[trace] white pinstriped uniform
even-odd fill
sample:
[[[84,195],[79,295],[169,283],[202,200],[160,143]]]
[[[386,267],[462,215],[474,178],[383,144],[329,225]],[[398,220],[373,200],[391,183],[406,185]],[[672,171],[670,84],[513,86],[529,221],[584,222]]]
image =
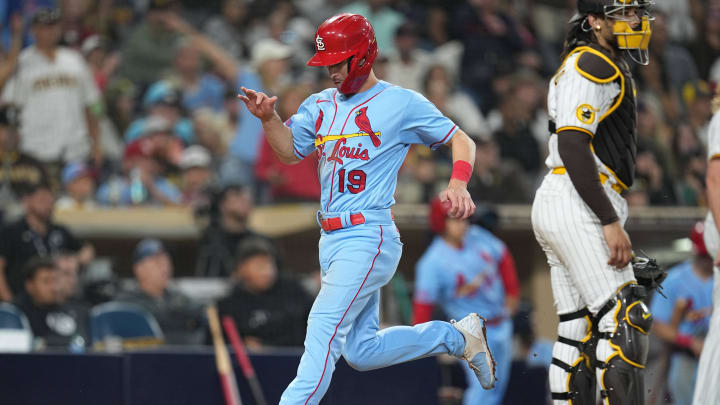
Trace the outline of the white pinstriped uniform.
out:
[[[609,251],[604,238],[600,221],[576,191],[568,175],[548,173],[536,194],[532,209],[532,223],[536,239],[544,251],[551,269],[552,286],[557,314],[568,314],[586,307],[594,314],[617,292],[618,287],[635,279],[630,264],[621,270],[608,265]],[[594,134],[600,120],[611,108],[615,99],[621,91],[617,83],[611,82],[603,84],[592,81],[579,73],[575,66],[578,54],[569,57],[550,82],[548,101],[549,114],[559,132],[565,127],[569,127]],[[608,180],[603,186],[623,226],[627,218],[627,202],[610,186],[618,181],[593,152],[599,172],[608,175]],[[559,335],[576,341],[585,338],[587,323],[583,318],[559,323]],[[580,355],[576,347],[557,342],[554,346],[553,357],[572,365]],[[564,392],[568,390],[566,384],[568,373],[553,364],[550,369],[550,387],[552,392]],[[549,141],[549,155],[545,163],[551,169],[564,166],[558,151],[558,135],[552,134]],[[606,315],[598,325],[601,332],[613,331],[614,322]],[[605,359],[609,347],[601,348],[600,342],[598,360]],[[554,400],[555,405],[566,404],[566,400]]]
[[[706,337],[697,372],[697,381],[693,401],[693,405],[720,404],[720,269],[715,266],[714,271],[713,314],[711,318],[709,331]],[[715,260],[720,244],[720,240],[714,220],[710,212],[708,212],[705,223],[704,234],[704,240],[708,251]],[[709,127],[708,150],[708,159],[717,158],[720,153],[720,110],[714,116]]]

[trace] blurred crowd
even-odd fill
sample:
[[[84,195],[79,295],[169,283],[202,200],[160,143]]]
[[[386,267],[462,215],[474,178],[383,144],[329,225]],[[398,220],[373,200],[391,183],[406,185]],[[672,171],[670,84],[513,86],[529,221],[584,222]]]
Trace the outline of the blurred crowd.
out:
[[[374,66],[379,78],[421,92],[476,140],[478,154],[470,189],[474,199],[498,203],[529,203],[543,174],[548,134],[545,105],[547,80],[558,65],[568,19],[575,5],[573,0],[421,0],[297,0],[293,1],[211,0],[7,0],[0,5],[0,79],[2,107],[0,111],[1,212],[11,219],[27,189],[44,183],[58,200],[58,210],[143,205],[185,205],[201,210],[208,206],[210,193],[230,184],[250,187],[257,204],[319,200],[319,188],[313,155],[291,170],[276,160],[262,133],[262,125],[235,99],[241,85],[281,97],[277,112],[287,119],[309,94],[331,86],[325,70],[305,67],[304,63],[312,53],[315,28],[324,19],[340,11],[365,14],[375,27],[381,55]],[[626,194],[631,205],[704,205],[705,146],[714,84],[720,80],[720,0],[656,0],[650,66],[635,66],[639,137],[636,185]],[[425,148],[413,147],[401,171],[396,196],[398,202],[427,202],[445,182],[452,166],[447,151],[432,154]]]
[[[304,66],[313,52],[315,28],[326,18],[341,11],[364,14],[374,26],[380,53],[374,67],[379,78],[422,93],[477,142],[476,163],[469,187],[473,199],[494,204],[529,204],[543,175],[548,131],[546,104],[547,81],[556,68],[575,0],[5,0],[0,5],[0,301],[12,302],[27,315],[33,331],[46,345],[66,347],[79,337],[91,339],[85,329],[92,306],[112,300],[140,305],[156,318],[168,343],[206,343],[206,323],[201,304],[174,287],[172,251],[156,239],[140,240],[132,253],[132,279],[122,285],[89,269],[96,260],[94,248],[52,220],[55,210],[98,210],[109,207],[152,206],[187,206],[203,219],[194,275],[231,281],[218,304],[220,314],[234,317],[248,346],[302,346],[306,320],[318,280],[299,280],[288,275],[272,241],[251,231],[246,224],[254,205],[284,202],[316,202],[320,196],[315,154],[291,168],[276,160],[259,123],[235,97],[243,86],[279,96],[278,114],[287,120],[308,95],[332,86],[326,70]],[[637,182],[626,194],[630,206],[705,206],[706,143],[713,93],[720,80],[720,0],[656,0],[649,66],[633,65],[638,104]],[[449,152],[413,146],[400,172],[396,196],[398,203],[426,203],[446,185],[453,165]],[[534,331],[526,327],[520,356],[536,356]],[[700,343],[685,336],[682,351],[694,353]],[[663,338],[676,341],[679,315]]]

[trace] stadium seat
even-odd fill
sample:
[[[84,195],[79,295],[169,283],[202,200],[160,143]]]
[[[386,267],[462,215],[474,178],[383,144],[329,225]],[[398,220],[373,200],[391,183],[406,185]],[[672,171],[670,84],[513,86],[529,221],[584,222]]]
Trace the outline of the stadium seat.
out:
[[[26,316],[16,307],[8,303],[0,303],[0,352],[28,352],[32,350],[33,338],[33,334]]]
[[[110,342],[120,342],[123,348],[134,348],[158,345],[164,343],[164,337],[155,317],[143,308],[135,304],[120,302],[109,302],[92,308],[90,315],[90,322],[91,338],[93,345],[96,349],[105,349],[112,350],[109,346]]]

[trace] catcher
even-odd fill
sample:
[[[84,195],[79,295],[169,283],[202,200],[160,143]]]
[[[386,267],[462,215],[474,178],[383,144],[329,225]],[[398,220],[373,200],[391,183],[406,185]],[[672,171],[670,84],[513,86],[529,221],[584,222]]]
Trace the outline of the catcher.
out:
[[[624,59],[626,55],[639,64],[647,64],[650,27],[649,0],[577,0],[578,12],[572,19],[563,54],[563,63],[549,83],[548,103],[550,140],[546,164],[550,170],[536,194],[532,209],[532,223],[536,238],[546,254],[551,270],[552,288],[559,318],[558,339],[554,346],[549,379],[554,405],[596,405],[596,380],[605,405],[644,404],[643,371],[646,361],[652,316],[642,301],[646,293],[644,286],[639,285],[630,265],[633,255],[630,240],[623,227],[627,217],[627,203],[621,193],[633,184],[637,146],[635,91],[630,68]],[[638,259],[636,268],[653,275],[653,261]],[[658,280],[652,277],[642,281],[652,286]]]

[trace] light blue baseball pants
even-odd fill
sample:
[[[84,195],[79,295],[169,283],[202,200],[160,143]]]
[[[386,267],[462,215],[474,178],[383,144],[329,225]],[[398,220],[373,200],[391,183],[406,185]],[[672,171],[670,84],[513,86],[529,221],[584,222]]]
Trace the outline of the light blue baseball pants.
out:
[[[282,395],[279,405],[299,405],[318,404],[328,389],[335,364],[341,354],[353,368],[359,370],[370,370],[438,354],[462,355],[464,348],[464,338],[450,323],[434,321],[414,326],[397,326],[379,330],[379,309],[380,289],[391,280],[401,257],[402,246],[399,233],[392,220],[389,210],[362,211],[365,218],[364,224],[322,233],[319,245],[322,286],[310,312],[304,345],[305,349],[299,365],[297,375]],[[344,225],[349,223],[349,213],[326,213],[325,216],[341,216]]]

